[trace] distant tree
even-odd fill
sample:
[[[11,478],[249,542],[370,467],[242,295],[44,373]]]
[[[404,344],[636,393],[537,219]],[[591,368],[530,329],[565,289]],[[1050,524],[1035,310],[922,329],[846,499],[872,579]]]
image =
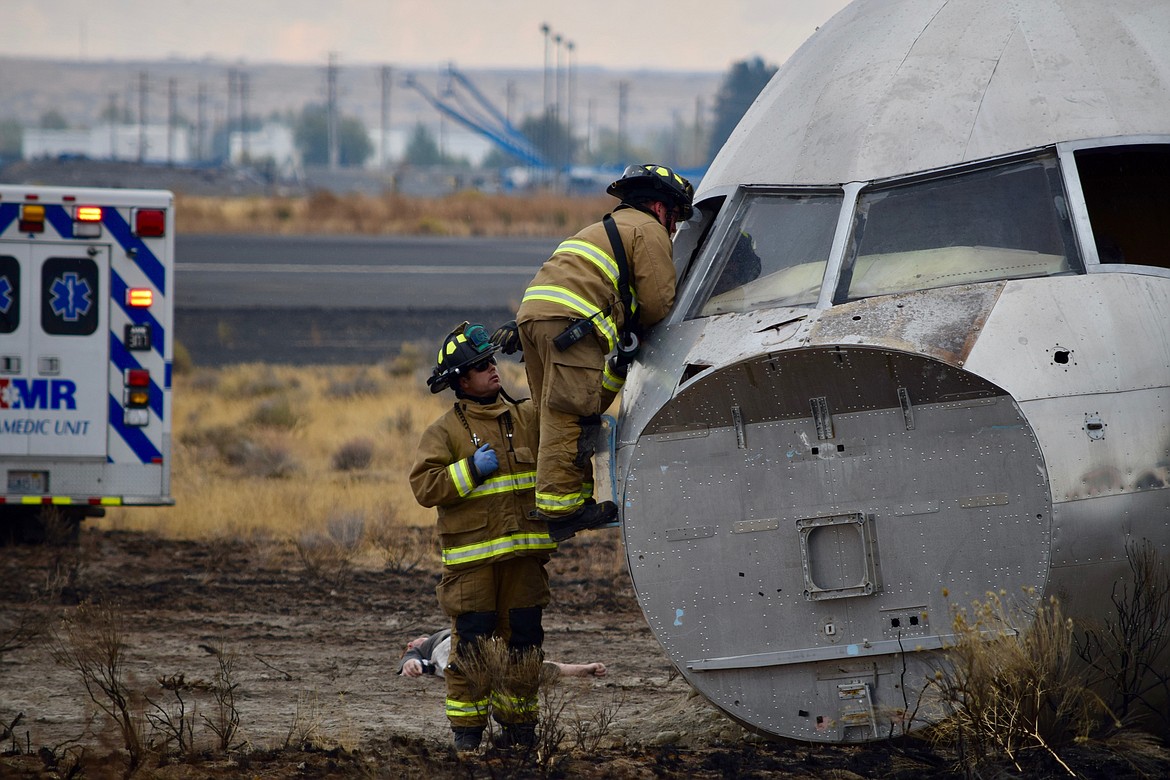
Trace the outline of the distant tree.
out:
[[[725,78],[716,97],[715,114],[715,123],[711,133],[708,160],[713,159],[752,103],[777,70],[775,65],[766,65],[760,57],[735,63]]]
[[[470,162],[465,158],[447,155],[440,149],[432,134],[425,125],[420,122],[415,125],[405,150],[404,157],[405,162],[418,166],[448,165],[466,167],[470,167]]]
[[[486,170],[490,170],[525,165],[526,163],[514,155],[497,146],[491,149],[485,156],[481,163],[480,167]]]
[[[68,123],[64,116],[57,109],[50,109],[42,114],[39,121],[39,126],[41,129],[54,130],[63,130],[69,127]]]
[[[539,151],[547,162],[553,167],[573,164],[576,150],[574,141],[570,136],[568,127],[547,114],[543,116],[527,117],[521,124],[520,130]]]
[[[650,162],[660,159],[665,163],[672,164],[652,151],[643,144],[634,144],[628,137],[620,145],[617,132],[611,128],[603,127],[598,129],[590,153],[584,156],[587,163],[591,165],[614,168],[621,168],[634,162]]]
[[[415,125],[405,150],[404,158],[407,163],[419,166],[427,166],[442,164],[442,156],[437,143],[427,127],[420,122]]]
[[[306,164],[324,165],[329,163],[328,118],[326,107],[319,105],[309,105],[304,108],[294,126],[294,139]],[[361,166],[373,152],[373,146],[363,123],[358,118],[342,116],[338,119],[337,134],[339,163],[343,166]]]
[[[111,95],[110,101],[104,106],[99,114],[99,120],[104,123],[113,124],[129,124],[133,122],[133,117],[128,107],[118,104],[116,96]]]

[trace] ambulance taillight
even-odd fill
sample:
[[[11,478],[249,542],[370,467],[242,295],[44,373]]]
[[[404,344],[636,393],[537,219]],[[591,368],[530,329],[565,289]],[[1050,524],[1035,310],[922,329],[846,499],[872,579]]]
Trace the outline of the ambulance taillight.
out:
[[[135,235],[141,237],[163,237],[166,233],[166,211],[162,209],[148,209],[140,208],[133,211],[133,230]]]
[[[136,427],[142,427],[149,424],[150,377],[149,370],[141,368],[125,369],[124,376],[124,391],[123,395],[124,415],[124,424]]]

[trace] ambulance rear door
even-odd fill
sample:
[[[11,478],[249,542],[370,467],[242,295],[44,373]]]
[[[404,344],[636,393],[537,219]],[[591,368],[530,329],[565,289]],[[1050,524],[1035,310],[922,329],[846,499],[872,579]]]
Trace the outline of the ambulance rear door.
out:
[[[94,243],[0,242],[0,285],[9,295],[0,294],[0,310],[8,301],[8,313],[0,316],[3,346],[0,351],[0,429],[0,455],[55,456],[106,460],[109,410],[109,246]]]

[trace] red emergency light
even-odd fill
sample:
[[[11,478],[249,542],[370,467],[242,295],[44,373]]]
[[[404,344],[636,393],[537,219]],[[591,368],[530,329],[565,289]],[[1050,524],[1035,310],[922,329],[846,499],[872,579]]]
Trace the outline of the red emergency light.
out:
[[[166,211],[162,209],[135,209],[133,221],[134,234],[141,237],[163,237],[166,233]]]
[[[150,381],[149,369],[137,369],[127,369],[125,376],[125,384],[130,387],[149,387]]]
[[[102,208],[99,206],[77,206],[75,209],[75,220],[79,222],[101,222],[102,218]]]

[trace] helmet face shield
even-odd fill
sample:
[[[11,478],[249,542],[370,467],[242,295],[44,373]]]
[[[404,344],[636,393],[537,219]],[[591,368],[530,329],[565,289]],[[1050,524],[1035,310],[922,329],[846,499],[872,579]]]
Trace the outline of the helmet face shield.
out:
[[[453,384],[459,376],[487,363],[500,348],[490,342],[490,335],[484,326],[479,324],[470,324],[466,321],[453,330],[444,340],[439,350],[432,376],[428,378],[427,383],[432,393],[437,393]]]

